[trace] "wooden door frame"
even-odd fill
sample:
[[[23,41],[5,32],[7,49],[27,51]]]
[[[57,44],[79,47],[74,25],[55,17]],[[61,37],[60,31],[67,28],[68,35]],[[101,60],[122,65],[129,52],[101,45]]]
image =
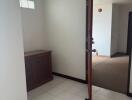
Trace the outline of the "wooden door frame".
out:
[[[129,12],[128,26],[128,31],[127,44],[127,53],[129,56],[129,63],[128,74],[128,78],[127,91],[127,95],[132,97],[132,93],[130,93],[130,82],[131,68],[131,54],[132,52],[130,52],[130,54],[128,49],[129,47],[129,43],[130,41],[129,42],[130,37],[129,36],[130,32],[129,34],[130,22],[130,14],[132,14],[132,11]],[[132,51],[132,47],[131,50]],[[131,44],[132,43],[130,43],[130,44]]]
[[[128,82],[127,91],[127,95],[132,97],[132,93],[130,93],[130,82],[131,68],[131,56],[132,58],[131,53],[130,51],[130,55],[128,51],[129,39],[129,35],[130,21],[130,14],[132,14],[132,11],[129,12],[128,26],[128,31],[127,44],[127,53],[129,56],[129,62],[128,75]],[[132,52],[132,47],[131,50]]]
[[[131,97],[132,97],[132,93],[130,93],[130,81],[131,69],[131,59],[132,55],[131,57],[132,53],[130,53],[129,58],[129,62],[128,75],[128,82],[127,91],[127,95]],[[132,51],[132,48],[131,49]]]
[[[93,17],[93,0],[86,0],[86,80],[88,84],[88,91],[89,99],[84,99],[87,100],[92,100],[92,25],[93,19],[92,21]]]

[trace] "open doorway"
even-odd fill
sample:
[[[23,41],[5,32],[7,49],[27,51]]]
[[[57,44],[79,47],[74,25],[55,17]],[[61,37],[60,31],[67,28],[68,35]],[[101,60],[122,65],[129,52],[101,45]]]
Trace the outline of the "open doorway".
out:
[[[129,57],[127,54],[127,44],[128,20],[129,12],[132,11],[132,4],[124,3],[120,2],[116,3],[104,2],[96,2],[96,0],[94,0],[93,13],[93,33],[94,43],[93,48],[96,49],[96,52],[92,54],[93,58],[93,84],[97,86],[121,93],[127,94],[127,90],[128,90],[127,86],[129,63]],[[130,38],[129,41],[131,40]]]

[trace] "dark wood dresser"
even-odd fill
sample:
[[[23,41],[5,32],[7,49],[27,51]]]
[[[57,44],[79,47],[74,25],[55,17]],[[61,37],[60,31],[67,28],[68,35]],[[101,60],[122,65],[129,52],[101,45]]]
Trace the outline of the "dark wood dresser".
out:
[[[47,82],[52,80],[53,79],[52,72],[51,56],[51,51],[37,50],[39,51],[25,52],[25,59],[26,75],[27,87],[27,91],[29,91],[42,85]]]

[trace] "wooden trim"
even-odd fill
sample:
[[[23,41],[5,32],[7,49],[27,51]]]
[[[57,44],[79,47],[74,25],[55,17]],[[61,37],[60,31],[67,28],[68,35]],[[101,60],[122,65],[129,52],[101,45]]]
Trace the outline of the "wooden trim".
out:
[[[92,43],[93,39],[92,38],[92,29],[93,15],[93,0],[86,0],[86,77],[88,84],[88,90],[89,100],[92,100]]]
[[[87,84],[87,81],[82,79],[77,78],[70,76],[58,73],[54,72],[52,72],[54,75],[68,79],[82,83]]]
[[[129,58],[129,62],[128,75],[128,82],[127,91],[127,95],[132,97],[132,93],[130,93],[130,81],[131,69],[131,54],[130,52]]]

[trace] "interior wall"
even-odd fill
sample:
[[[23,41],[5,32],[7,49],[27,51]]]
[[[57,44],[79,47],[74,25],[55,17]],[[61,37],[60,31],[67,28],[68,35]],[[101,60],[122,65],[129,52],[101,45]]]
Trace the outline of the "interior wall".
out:
[[[119,45],[119,50],[117,51],[121,52],[126,53],[127,47],[127,43],[128,29],[128,25],[129,11],[132,11],[132,4],[123,4],[119,6],[119,17],[120,15],[119,20],[120,20],[119,23],[120,27],[119,25],[120,29],[120,35],[119,33],[120,40],[118,41],[120,41],[118,45]]]
[[[43,0],[35,0],[35,9],[33,9],[21,8],[22,16],[23,33],[24,45],[25,52],[26,51],[39,50],[44,49],[48,49],[48,44],[47,33],[45,31],[44,22],[45,24],[44,20],[43,11]]]
[[[111,33],[111,55],[113,55],[118,52],[119,52],[119,48],[120,44],[119,46],[120,40],[119,42],[120,39],[119,34],[120,36],[119,22],[122,20],[119,20],[119,16],[120,18],[119,13],[119,5],[117,4],[112,4],[112,24],[111,28],[112,26]]]
[[[108,56],[110,56],[111,52],[111,31],[112,15],[112,4],[96,4],[95,6],[94,4],[93,11],[93,36],[95,44],[94,43],[93,48],[95,48],[97,51],[99,55]],[[100,8],[102,8],[102,12],[98,12],[99,7]]]
[[[46,33],[48,33],[49,47],[50,45],[49,49],[52,50],[53,66],[53,71],[59,73],[82,79],[85,79],[85,34],[86,28],[85,30],[86,24],[86,0],[44,0],[44,13],[46,22],[45,25],[46,29]]]
[[[17,0],[0,0],[0,46],[1,44],[0,49],[0,100],[27,100],[26,83],[25,75],[24,56],[23,51],[24,53],[23,46],[21,24],[21,18],[19,5],[19,1]]]
[[[106,13],[110,13],[106,16],[104,15],[105,11],[104,11],[101,13],[99,13],[97,9],[99,8],[103,8],[103,5],[107,5],[105,4],[96,4],[94,8],[94,12],[93,27],[93,35],[95,43],[93,47],[96,48],[99,54],[99,55],[108,56],[112,55],[118,52],[126,53],[127,49],[127,44],[128,28],[128,24],[129,12],[132,11],[132,4],[112,4],[112,11],[106,11]],[[110,45],[108,45],[108,42],[106,42],[103,40],[110,41]],[[111,14],[111,19],[107,16]],[[108,34],[108,31],[111,36],[105,34]],[[104,30],[106,29],[107,31]],[[108,22],[109,20],[109,24]],[[110,30],[111,27],[111,31]],[[111,3],[110,4],[111,6]],[[110,25],[111,23],[111,26]],[[106,52],[108,53],[105,53]]]

